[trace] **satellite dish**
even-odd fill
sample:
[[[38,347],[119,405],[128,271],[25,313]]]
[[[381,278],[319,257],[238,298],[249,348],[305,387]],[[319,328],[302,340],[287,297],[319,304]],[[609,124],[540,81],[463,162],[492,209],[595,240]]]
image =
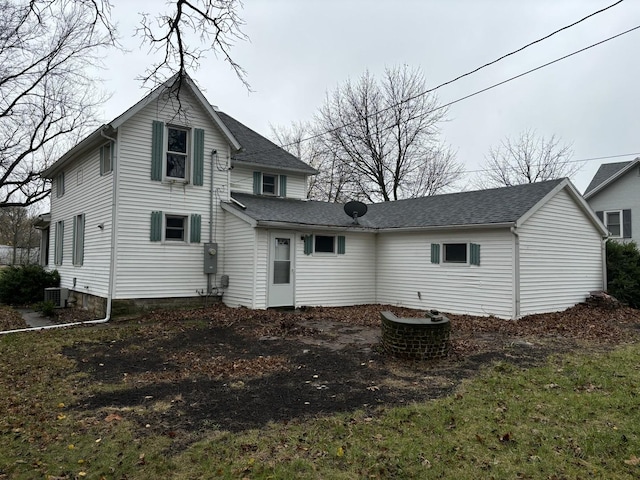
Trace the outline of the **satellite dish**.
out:
[[[358,224],[358,217],[364,216],[367,212],[367,205],[361,202],[357,201],[350,201],[344,205],[344,210],[346,214],[350,217],[354,219],[354,224]]]

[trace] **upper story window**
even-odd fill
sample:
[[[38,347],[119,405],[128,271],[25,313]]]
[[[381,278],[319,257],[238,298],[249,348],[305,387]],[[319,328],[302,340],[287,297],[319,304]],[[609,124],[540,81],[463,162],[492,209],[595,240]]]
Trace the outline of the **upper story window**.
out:
[[[189,151],[189,130],[182,128],[168,126],[167,131],[166,158],[166,166],[165,175],[169,178],[188,179]]]
[[[56,195],[58,198],[63,196],[65,192],[65,181],[64,172],[61,172],[56,178]]]
[[[197,186],[202,186],[204,181],[204,157],[205,135],[204,129],[183,127],[170,125],[166,126],[162,121],[153,121],[151,135],[151,181],[168,181],[172,183],[179,179],[185,184],[190,183]]]
[[[285,197],[287,196],[287,175],[280,175],[255,171],[253,174],[253,193],[256,195],[267,195]]]
[[[262,193],[269,195],[277,195],[278,178],[276,175],[266,174],[262,174]]]

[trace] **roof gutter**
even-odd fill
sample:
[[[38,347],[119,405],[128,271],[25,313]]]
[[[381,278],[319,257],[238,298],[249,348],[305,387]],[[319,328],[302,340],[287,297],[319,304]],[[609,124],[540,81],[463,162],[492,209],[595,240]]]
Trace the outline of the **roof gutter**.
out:
[[[375,229],[380,233],[411,231],[430,231],[453,230],[484,229],[493,229],[510,228],[516,225],[516,222],[504,222],[500,223],[474,224],[450,225],[426,226],[404,227],[392,227]]]
[[[276,221],[256,221],[256,227],[269,228],[305,230],[309,230],[320,229],[332,231],[346,231],[369,232],[374,233],[378,230],[372,227],[354,226],[336,226],[316,224],[310,224]]]
[[[266,168],[270,171],[279,172],[277,171],[288,172],[294,172],[306,174],[311,175],[315,175],[319,173],[319,171],[311,167],[307,168],[295,168],[272,166],[259,163],[249,162],[241,160],[232,159],[232,163],[240,166],[244,166],[260,168]]]

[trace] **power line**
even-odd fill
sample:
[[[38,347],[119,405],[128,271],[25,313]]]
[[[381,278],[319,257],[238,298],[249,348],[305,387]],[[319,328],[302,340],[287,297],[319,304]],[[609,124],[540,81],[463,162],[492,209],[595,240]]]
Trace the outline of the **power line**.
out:
[[[576,163],[584,163],[592,161],[633,156],[640,156],[640,152],[636,152],[634,153],[620,154],[585,158],[573,160],[569,160],[561,162],[562,165]],[[477,173],[495,171],[495,168],[482,168],[484,169],[468,170],[463,170],[460,172],[466,174],[473,173]]]
[[[412,100],[433,92],[445,86],[455,82],[480,70],[492,65],[529,47],[541,42],[590,18],[618,5],[625,0],[618,0],[618,1],[604,8],[590,14],[571,24],[567,25],[504,55],[496,59],[446,82],[440,84],[378,111],[374,112],[366,117],[373,116]],[[631,29],[588,46],[540,66],[468,95],[426,112],[428,114],[462,101],[506,83],[553,64],[589,49],[631,32],[639,28],[640,25]],[[284,148],[315,139],[355,123],[355,121],[342,124],[341,126],[326,130],[322,132],[302,138],[296,141],[280,145],[279,148]],[[245,153],[244,156],[251,156],[275,150],[277,147],[272,149],[267,149]]]

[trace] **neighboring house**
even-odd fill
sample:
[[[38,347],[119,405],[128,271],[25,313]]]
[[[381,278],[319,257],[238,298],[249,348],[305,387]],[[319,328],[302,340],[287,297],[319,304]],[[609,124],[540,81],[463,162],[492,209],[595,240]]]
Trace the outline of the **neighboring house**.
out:
[[[610,232],[610,238],[621,242],[633,241],[640,245],[640,157],[632,161],[607,164],[601,165],[584,193],[584,197]],[[632,225],[636,224],[635,233]]]
[[[561,310],[584,300],[589,291],[604,288],[604,228],[572,184],[566,179],[499,189],[452,194],[370,205],[368,213],[356,222],[344,213],[342,205],[306,200],[307,179],[318,172],[236,120],[211,106],[189,78],[183,78],[179,104],[167,89],[172,79],[114,120],[90,134],[44,173],[52,179],[51,214],[40,227],[50,225],[49,266],[60,271],[61,286],[71,289],[77,304],[109,313],[112,302],[152,303],[174,299],[192,301],[208,295],[219,295],[226,304],[260,309],[283,306],[335,306],[378,303],[516,319],[525,314]]]

